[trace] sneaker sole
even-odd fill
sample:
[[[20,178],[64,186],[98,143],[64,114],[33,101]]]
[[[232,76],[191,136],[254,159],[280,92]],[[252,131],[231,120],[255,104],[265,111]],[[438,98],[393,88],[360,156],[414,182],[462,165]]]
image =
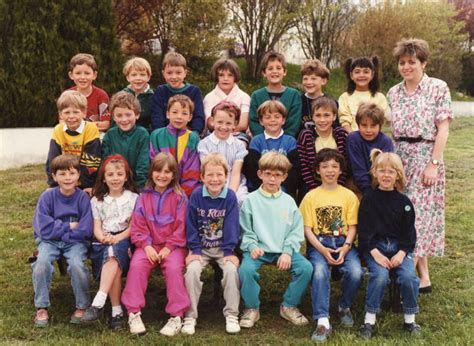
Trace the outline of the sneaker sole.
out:
[[[42,322],[35,321],[34,325],[35,325],[36,328],[45,328],[49,326],[49,321],[40,321]]]

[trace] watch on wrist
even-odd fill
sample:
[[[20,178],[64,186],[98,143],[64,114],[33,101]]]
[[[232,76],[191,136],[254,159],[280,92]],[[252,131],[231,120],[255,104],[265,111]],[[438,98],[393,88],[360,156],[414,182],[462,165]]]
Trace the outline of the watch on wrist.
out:
[[[432,164],[436,166],[440,165],[439,164],[439,160],[435,159],[431,159],[430,163],[431,161],[431,165]]]
[[[352,247],[352,243],[348,242],[345,242],[345,244],[343,244],[349,246],[350,249]]]

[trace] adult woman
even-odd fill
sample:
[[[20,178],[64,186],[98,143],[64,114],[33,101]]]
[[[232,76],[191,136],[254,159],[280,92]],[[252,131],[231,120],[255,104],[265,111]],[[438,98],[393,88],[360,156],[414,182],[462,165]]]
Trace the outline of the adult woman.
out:
[[[417,242],[414,255],[416,265],[420,279],[420,293],[431,293],[431,285],[428,268],[428,256],[442,256],[444,252],[444,245],[445,169],[443,159],[443,153],[449,133],[449,122],[453,117],[449,90],[445,82],[428,76],[424,73],[429,53],[429,47],[426,41],[419,39],[403,39],[397,43],[393,53],[398,62],[398,68],[403,81],[390,89],[387,94],[392,114],[392,133],[395,140],[395,150],[403,160],[407,178],[407,194],[414,205],[416,217]]]

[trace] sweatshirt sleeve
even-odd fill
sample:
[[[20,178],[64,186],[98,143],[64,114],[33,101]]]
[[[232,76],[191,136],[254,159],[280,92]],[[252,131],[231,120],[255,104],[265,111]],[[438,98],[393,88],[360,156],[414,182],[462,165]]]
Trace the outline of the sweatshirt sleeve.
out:
[[[60,240],[64,234],[70,230],[69,222],[63,222],[62,220],[54,218],[52,198],[53,194],[53,190],[46,190],[39,198],[33,219],[33,225],[35,236],[45,240]]]
[[[186,228],[186,233],[187,245],[192,254],[202,255],[202,246],[200,237],[199,233],[198,224],[197,208],[196,193],[200,192],[195,192],[190,197],[187,211]]]
[[[70,229],[66,232],[65,232],[61,238],[62,241],[73,243],[71,242],[88,241],[91,239],[93,231],[93,221],[92,216],[91,205],[89,197],[86,193],[82,192],[78,202],[79,216],[78,226],[74,229]]]
[[[338,101],[339,107],[338,112],[339,110],[339,121],[341,126],[343,126],[347,125],[352,127],[352,123],[354,122],[354,118],[351,112],[348,99],[349,95],[345,92],[340,96]]]
[[[161,150],[159,146],[158,139],[158,134],[160,130],[154,130],[151,134],[149,138],[149,160],[153,160],[154,158]]]
[[[195,86],[195,91],[194,89],[192,100],[193,98],[194,106],[193,116],[190,125],[190,129],[200,135],[204,131],[205,120],[203,100],[201,92],[199,88]]]
[[[356,185],[364,194],[371,189],[371,181],[370,177],[369,168],[365,161],[365,157],[361,143],[354,136],[350,135],[347,139],[347,155],[349,159],[354,180]],[[356,134],[356,132],[353,133]]]
[[[365,195],[362,199],[359,209],[358,216],[358,223],[357,228],[360,250],[365,253],[370,253],[370,251],[376,247],[375,228],[372,224],[372,216],[370,210],[370,202],[371,195]]]
[[[97,173],[101,162],[101,154],[102,156],[101,143],[99,137],[99,132],[95,124],[94,127],[90,127],[90,133],[89,133],[91,140],[88,141],[84,146],[80,161],[80,166],[81,174],[80,178],[81,184],[81,188],[87,188],[92,187],[95,183],[97,177]]]
[[[188,203],[186,196],[180,195],[177,199],[176,213],[175,215],[174,228],[173,226],[174,231],[172,233],[166,240],[165,246],[172,251],[178,248],[186,248],[186,232],[185,228],[186,224],[186,215]]]
[[[304,233],[303,220],[301,214],[295,203],[293,202],[294,206],[292,210],[291,209],[292,215],[292,223],[286,235],[283,245],[283,252],[288,254],[291,256],[296,252],[300,251],[301,244],[304,240]]]
[[[414,251],[416,240],[415,217],[415,211],[412,202],[406,196],[402,196],[406,198],[404,198],[403,213],[402,226],[399,243],[399,249],[409,253]]]
[[[248,155],[244,158],[244,175],[246,176],[247,180],[248,191],[251,192],[257,190],[261,184],[261,181],[257,174],[258,166],[258,162],[261,156],[261,153],[255,149],[251,145],[248,151]]]
[[[288,116],[284,126],[285,134],[292,136],[295,139],[297,135],[301,124],[301,113],[302,111],[301,98],[299,94],[296,90],[292,90],[294,91],[292,95],[291,102],[288,108]]]
[[[246,199],[241,207],[239,217],[240,227],[242,235],[242,241],[240,247],[242,251],[246,252],[250,252],[254,249],[258,247],[258,238],[256,234],[253,229],[253,221],[252,212],[250,206],[249,199]]]
[[[102,149],[102,157],[104,161],[108,156],[112,154],[112,150],[110,137],[109,130],[104,136],[102,142],[101,151]]]
[[[289,160],[292,165],[292,167],[288,173],[288,177],[283,183],[287,193],[296,200],[296,192],[300,178],[300,161],[298,152],[295,146],[295,148],[288,152],[287,156]]]
[[[148,177],[148,173],[150,161],[149,156],[149,138],[148,131],[144,130],[142,135],[137,146],[137,161],[135,170],[137,175],[134,178],[137,185],[140,190],[143,189],[144,186]]]
[[[180,181],[181,186],[185,192],[187,196],[190,196],[192,192],[195,188],[199,186],[200,174],[200,161],[198,152],[197,148],[193,150],[190,150],[189,155],[187,159],[183,164],[182,175]]]
[[[151,125],[153,130],[167,126],[166,125],[166,110],[164,107],[165,102],[163,92],[164,94],[164,88],[157,87],[151,99]]]
[[[144,203],[145,195],[140,195],[137,200],[132,216],[130,224],[130,235],[131,241],[136,247],[140,248],[144,248],[148,245],[152,245],[152,240],[150,230],[147,223],[146,214]]]
[[[47,182],[50,187],[56,186],[57,185],[54,180],[52,176],[51,165],[52,160],[58,156],[62,154],[62,150],[60,144],[56,142],[54,138],[50,139],[50,144],[47,159],[45,166],[45,169],[47,174],[47,178],[48,178]]]
[[[314,169],[315,147],[310,130],[302,130],[298,138],[297,148],[300,160],[301,177],[303,181],[309,190],[317,187],[317,183],[315,177]]]
[[[224,221],[223,242],[222,248],[223,250],[224,256],[229,256],[234,254],[234,251],[238,244],[240,234],[239,217],[239,213],[238,202],[234,191],[228,190],[229,195],[227,201],[226,212]]]
[[[253,136],[263,133],[263,128],[260,124],[258,119],[257,110],[259,105],[257,99],[258,95],[256,90],[256,92],[252,93],[250,104],[249,117],[249,128],[252,135]]]

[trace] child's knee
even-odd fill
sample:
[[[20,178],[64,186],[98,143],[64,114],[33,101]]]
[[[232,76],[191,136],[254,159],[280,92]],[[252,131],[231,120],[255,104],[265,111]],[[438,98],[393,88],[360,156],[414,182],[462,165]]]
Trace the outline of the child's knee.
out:
[[[313,279],[320,280],[329,280],[330,275],[330,271],[329,266],[325,263],[315,262],[317,263],[312,263],[312,275]]]
[[[86,266],[84,262],[79,258],[72,258],[68,260],[68,272],[72,275],[76,273],[83,273],[88,271]]]
[[[382,287],[386,286],[389,282],[389,271],[387,270],[380,270],[376,272],[369,273],[369,278],[374,281],[376,285]]]
[[[54,266],[53,265],[48,259],[43,257],[44,258],[38,258],[32,265],[33,274],[37,276],[40,276],[48,274],[52,274],[54,270]]]

